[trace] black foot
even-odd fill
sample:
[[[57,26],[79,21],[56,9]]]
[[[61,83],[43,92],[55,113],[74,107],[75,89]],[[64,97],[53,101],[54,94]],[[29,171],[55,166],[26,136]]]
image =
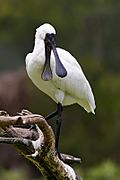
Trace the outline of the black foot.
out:
[[[58,149],[55,148],[56,154],[57,155],[59,159],[63,161],[62,157]]]

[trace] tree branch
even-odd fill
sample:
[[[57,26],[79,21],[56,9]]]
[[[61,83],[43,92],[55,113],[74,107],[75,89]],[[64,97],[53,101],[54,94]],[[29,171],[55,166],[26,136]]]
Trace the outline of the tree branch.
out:
[[[78,176],[76,174],[72,167],[65,163],[67,163],[72,164],[73,162],[80,163],[80,159],[74,157],[70,155],[61,154],[63,161],[60,160],[57,155],[55,151],[55,139],[54,134],[52,129],[42,115],[34,114],[28,111],[24,110],[16,116],[9,116],[6,112],[2,111],[0,111],[0,126],[2,131],[0,139],[0,143],[2,143],[13,144],[22,155],[34,164],[47,180],[64,180],[62,179],[70,180],[78,180],[82,179]],[[32,129],[26,127],[29,125],[33,125],[36,127]]]

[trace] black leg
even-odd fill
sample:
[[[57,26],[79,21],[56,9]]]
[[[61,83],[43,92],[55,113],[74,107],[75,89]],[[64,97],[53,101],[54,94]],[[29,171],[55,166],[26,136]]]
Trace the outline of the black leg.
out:
[[[48,120],[56,116],[57,116],[56,121],[56,134],[55,145],[55,149],[58,155],[59,159],[63,160],[62,159],[59,151],[58,145],[59,147],[59,141],[60,133],[62,118],[61,117],[63,109],[62,105],[60,104],[62,103],[58,103],[57,106],[57,110],[45,117],[46,120]]]
[[[59,108],[60,108],[62,113],[63,109],[62,105],[59,103],[57,105],[57,109],[53,112],[45,117],[46,120],[48,120],[58,115],[59,111]],[[62,107],[58,107],[60,106]]]
[[[57,110],[46,116],[45,119],[48,120],[58,115],[58,108]]]
[[[59,102],[57,106],[58,108],[58,114],[56,120],[56,124],[57,128],[56,131],[56,135],[55,148],[59,158],[62,160],[59,150],[59,142],[60,132],[62,120],[62,117],[61,117],[63,109],[62,105],[61,105]]]

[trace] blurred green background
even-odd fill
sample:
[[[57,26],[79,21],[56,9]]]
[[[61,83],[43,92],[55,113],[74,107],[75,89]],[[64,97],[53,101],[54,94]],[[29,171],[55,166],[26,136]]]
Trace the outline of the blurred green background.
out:
[[[51,23],[57,29],[57,45],[69,51],[78,61],[81,65],[85,74],[91,85],[94,93],[97,107],[95,115],[89,114],[82,109],[79,105],[66,106],[63,115],[63,121],[61,133],[60,146],[61,153],[62,152],[82,157],[82,165],[75,167],[77,170],[82,175],[83,179],[94,180],[114,180],[120,178],[120,94],[120,0],[108,0],[110,1],[100,0],[73,0],[66,1],[64,0],[57,1],[39,0],[0,0],[0,108],[8,111],[9,113],[13,114],[25,107],[35,113],[39,113],[43,115],[48,114],[56,108],[55,103],[48,97],[37,89],[27,77],[25,69],[25,57],[27,53],[32,51],[34,42],[35,29],[45,22]],[[12,159],[16,152],[12,149],[10,155],[11,159],[8,164],[8,151],[2,150],[7,148],[0,145],[0,153],[4,155],[0,155],[0,161],[1,177],[3,180],[12,179],[19,179],[23,178],[27,179],[29,172],[26,176],[27,167],[26,162],[19,157],[15,158],[15,163]],[[29,178],[33,179],[37,178],[38,173],[35,171]],[[55,128],[55,122],[54,119],[51,123],[52,127]],[[8,173],[8,178],[4,175]],[[12,169],[16,169],[13,173]],[[23,177],[19,176],[23,173]]]

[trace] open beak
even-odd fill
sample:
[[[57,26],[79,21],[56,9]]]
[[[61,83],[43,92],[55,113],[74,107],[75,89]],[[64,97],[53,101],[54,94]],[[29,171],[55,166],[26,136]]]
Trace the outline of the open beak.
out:
[[[54,36],[54,34],[46,34],[45,43],[45,62],[42,74],[41,76],[44,81],[48,81],[52,79],[52,71],[50,65],[50,61],[51,51],[52,49],[55,57],[56,65],[56,73],[58,76],[62,78],[66,76],[67,74],[67,72],[65,68],[60,60],[60,59],[57,52],[56,47]]]

